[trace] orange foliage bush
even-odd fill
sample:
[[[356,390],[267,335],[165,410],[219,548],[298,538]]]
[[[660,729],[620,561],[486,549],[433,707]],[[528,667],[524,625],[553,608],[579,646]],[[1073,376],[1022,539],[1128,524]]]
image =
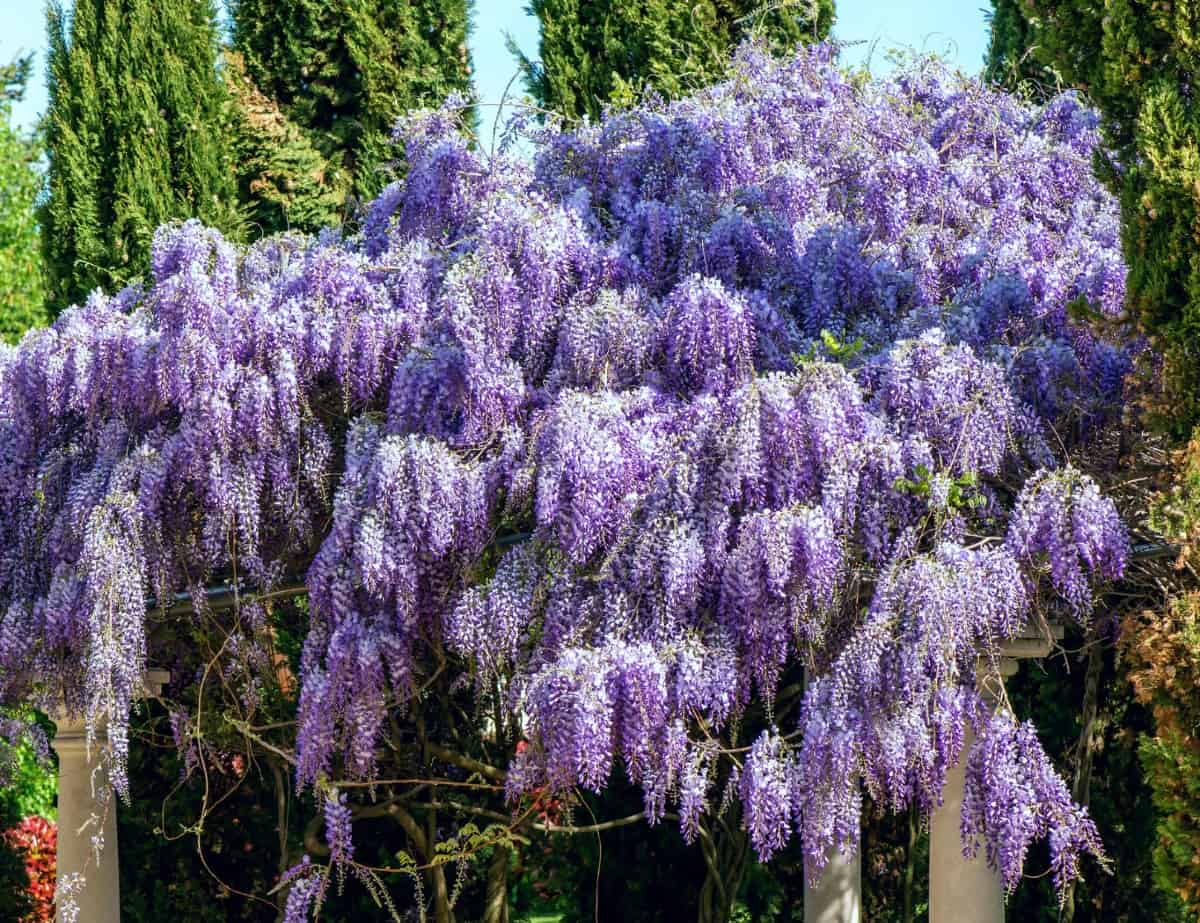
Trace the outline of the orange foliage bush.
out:
[[[1121,645],[1130,665],[1129,675],[1138,699],[1152,709],[1156,726],[1155,735],[1142,741],[1139,752],[1159,812],[1158,843],[1153,861],[1157,886],[1178,896],[1189,912],[1200,917],[1200,592],[1192,592],[1175,598],[1163,612],[1148,611],[1126,621]]]

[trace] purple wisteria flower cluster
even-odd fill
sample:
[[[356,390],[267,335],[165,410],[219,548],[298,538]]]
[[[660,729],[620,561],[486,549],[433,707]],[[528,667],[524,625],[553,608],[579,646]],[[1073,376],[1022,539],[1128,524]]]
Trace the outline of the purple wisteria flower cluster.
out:
[[[722,809],[735,809],[764,859],[798,835],[814,870],[832,847],[857,845],[864,791],[891,807],[931,810],[971,728],[977,736],[962,827],[1013,884],[1032,836],[1048,837],[1060,886],[1099,845],[1084,811],[1070,804],[1030,728],[991,717],[975,690],[976,663],[993,657],[1047,598],[1083,618],[1097,584],[1121,576],[1127,541],[1113,505],[1061,453],[1120,413],[1127,354],[1072,318],[1076,301],[1115,318],[1125,294],[1116,205],[1090,174],[1098,120],[1070,94],[1037,109],[923,61],[885,80],[852,79],[823,45],[781,60],[747,45],[724,82],[675,103],[651,103],[579,128],[538,127],[531,160],[479,151],[456,133],[452,110],[415,114],[400,124],[408,174],[373,202],[358,234],[271,238],[241,252],[195,221],[159,229],[150,277],[112,296],[99,293],[0,356],[0,702],[65,702],[111,729],[118,787],[131,699],[149,659],[171,656],[147,630],[147,605],[218,580],[264,594],[304,574],[310,619],[300,675],[297,784],[372,778],[390,713],[423,707],[418,691],[436,668],[477,684],[489,714],[503,712],[527,740],[507,772],[508,795],[603,788],[615,770],[642,787],[651,821],[675,809],[690,840]],[[335,859],[347,862],[353,848],[346,805],[330,798],[325,815]],[[301,919],[318,886],[306,876],[288,897],[287,919]],[[249,669],[277,669],[248,640],[229,646]],[[247,605],[231,637],[254,638],[263,610]]]

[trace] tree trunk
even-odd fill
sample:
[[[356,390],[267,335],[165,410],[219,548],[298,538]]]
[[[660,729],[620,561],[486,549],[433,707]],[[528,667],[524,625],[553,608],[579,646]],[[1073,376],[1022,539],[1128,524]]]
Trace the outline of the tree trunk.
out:
[[[430,876],[433,889],[434,914],[436,923],[454,923],[454,916],[445,874],[446,865],[437,865],[430,870]],[[437,811],[431,808],[427,815],[427,824],[426,841],[428,845],[426,856],[426,861],[432,861],[436,853],[435,846],[437,839]]]
[[[700,893],[697,923],[726,923],[730,920],[741,883],[745,873],[750,848],[747,835],[738,826],[738,819],[732,816],[736,809],[732,807],[711,828],[702,829],[700,844],[706,862],[706,877]]]
[[[281,877],[290,866],[287,842],[288,834],[287,799],[289,782],[277,758],[268,757],[267,762],[272,772],[276,802],[278,846],[279,850],[278,871]],[[275,923],[283,923],[286,909],[286,900],[289,889],[280,889],[275,896],[277,910]]]
[[[507,891],[510,851],[507,846],[497,845],[488,872],[483,923],[508,923],[509,919],[508,892]]]
[[[1072,796],[1076,803],[1086,807],[1090,799],[1090,785],[1096,733],[1099,681],[1103,663],[1103,655],[1100,637],[1099,623],[1094,622],[1086,637],[1089,647],[1084,694],[1081,713],[1081,728],[1076,750],[1075,770],[1072,788]],[[1067,886],[1059,913],[1059,923],[1073,923],[1075,908],[1075,891],[1076,883],[1073,879]]]
[[[909,809],[909,834],[903,882],[903,923],[914,923],[914,883],[917,845],[919,840],[920,824],[920,815],[915,805]]]

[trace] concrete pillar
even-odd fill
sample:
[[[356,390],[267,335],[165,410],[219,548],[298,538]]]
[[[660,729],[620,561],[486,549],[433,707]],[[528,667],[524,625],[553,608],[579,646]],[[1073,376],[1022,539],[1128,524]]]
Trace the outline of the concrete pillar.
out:
[[[969,729],[958,765],[949,771],[943,793],[943,803],[934,813],[931,821],[929,885],[930,902],[929,923],[1004,923],[1004,895],[1002,883],[997,873],[989,868],[982,850],[970,861],[964,856],[960,828],[960,820],[964,789],[966,754],[975,739]]]
[[[859,852],[849,855],[834,847],[826,855],[827,862],[820,879],[815,886],[809,885],[806,876],[804,895],[804,923],[861,923],[861,861]],[[808,685],[810,679],[807,667],[804,672],[804,685]]]
[[[861,860],[858,852],[848,856],[836,848],[830,851],[827,864],[819,881],[815,887],[806,885],[804,896],[804,923],[861,923]]]
[[[989,867],[982,847],[971,860],[964,855],[961,834],[961,811],[964,795],[966,760],[975,738],[968,726],[957,764],[949,770],[942,795],[942,803],[932,815],[930,828],[929,923],[1004,923],[1004,888],[998,873]],[[1017,660],[1006,657],[991,665],[981,663],[978,680],[980,692],[994,706],[1003,694],[1002,678],[1016,672]]]
[[[108,781],[102,769],[95,772],[99,750],[105,743],[105,732],[98,730],[90,761],[87,747],[85,721],[59,714],[53,746],[59,758],[56,923],[120,923],[118,844],[116,816],[118,801],[115,795],[108,792]],[[158,696],[170,677],[170,672],[150,669],[143,676],[143,696]],[[68,906],[78,912],[73,917],[67,914]],[[100,843],[102,847],[97,856],[96,846]]]
[[[117,802],[115,796],[107,795],[107,805],[102,804],[107,781],[102,770],[96,773],[93,787],[96,752],[89,762],[84,721],[60,717],[53,745],[59,757],[57,870],[60,893],[65,888],[71,901],[78,909],[77,923],[120,923],[116,814]],[[68,902],[60,897],[57,901],[56,921],[66,923],[70,918],[65,913]],[[103,846],[98,863],[92,840],[99,834],[102,838]],[[93,751],[101,744],[98,739]]]
[[[957,765],[949,771],[943,793],[943,802],[931,817],[930,846],[930,923],[1004,923],[1004,892],[1000,876],[991,870],[982,851],[971,861],[963,855],[960,821],[964,789],[966,756],[974,742],[974,736],[968,728]],[[847,857],[834,849],[821,879],[815,887],[805,887],[804,923],[861,923],[861,863],[859,855]],[[1018,637],[1008,642],[999,660],[979,663],[978,680],[981,694],[994,705],[1003,697],[1003,677],[1015,674],[1019,659],[1048,657],[1055,640],[1063,637],[1063,629],[1058,624],[1040,628],[1031,625]]]

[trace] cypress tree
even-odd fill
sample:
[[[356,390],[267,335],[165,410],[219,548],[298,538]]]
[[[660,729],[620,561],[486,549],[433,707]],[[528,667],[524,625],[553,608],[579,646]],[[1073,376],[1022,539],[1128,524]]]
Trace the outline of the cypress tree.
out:
[[[356,195],[362,199],[377,193],[389,179],[383,167],[394,155],[389,135],[397,117],[410,109],[438,105],[452,92],[469,92],[471,76],[467,44],[468,0],[237,0],[233,0],[234,48],[244,56],[246,73],[260,91],[276,103],[282,115],[315,138],[332,171],[348,171]]]
[[[35,199],[40,187],[40,177],[35,165],[41,151],[36,139],[25,135],[11,123],[11,105],[22,97],[30,69],[30,58],[25,58],[0,68],[0,338],[13,343],[30,327],[44,323],[46,319],[41,274],[38,230],[35,215]]]
[[[733,47],[748,37],[759,36],[781,49],[826,38],[833,23],[833,0],[793,0],[766,4],[759,0],[532,0],[528,9],[540,22],[539,62],[518,55],[527,75],[527,87],[539,105],[573,119],[587,116],[596,121],[607,104],[626,105],[649,87],[670,98],[720,77]]]
[[[230,143],[236,156],[239,196],[247,209],[253,235],[295,230],[311,233],[340,223],[349,185],[349,175],[340,165],[340,159],[331,160],[320,150],[314,133],[306,131],[285,116],[276,102],[263,94],[247,74],[242,56],[237,51],[226,51],[223,72],[234,104]]]
[[[218,35],[211,0],[76,0],[69,15],[57,0],[49,6],[49,103],[45,121],[48,196],[41,210],[47,294],[52,311],[82,300],[96,286],[112,289],[146,271],[153,232],[164,221],[195,216],[237,238],[243,229],[227,141],[228,95],[217,69]]]
[[[1055,88],[1055,73],[1038,58],[1036,44],[1036,33],[1019,0],[992,0],[991,10],[988,14],[990,29],[990,42],[985,58],[984,78],[1013,90],[1023,90],[1039,96],[1046,96]]]

